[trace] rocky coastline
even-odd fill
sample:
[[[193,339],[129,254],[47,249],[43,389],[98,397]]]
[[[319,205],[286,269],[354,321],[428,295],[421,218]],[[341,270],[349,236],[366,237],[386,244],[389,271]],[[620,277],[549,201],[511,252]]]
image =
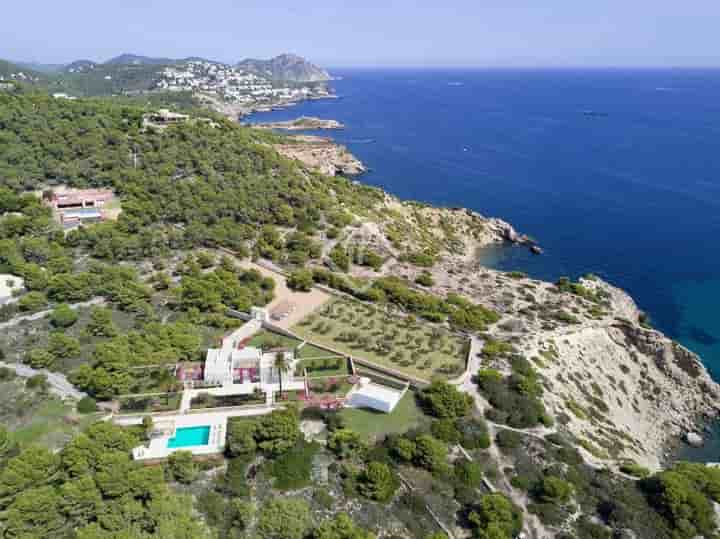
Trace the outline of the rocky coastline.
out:
[[[443,296],[453,291],[499,313],[502,319],[488,329],[483,338],[506,342],[536,366],[544,383],[543,403],[555,420],[555,429],[577,441],[578,447],[588,463],[617,470],[623,463],[631,461],[657,471],[671,460],[676,448],[691,432],[703,433],[703,425],[720,415],[720,387],[711,377],[697,355],[646,324],[642,313],[628,293],[592,275],[579,281],[576,288],[562,288],[558,284],[536,280],[517,272],[506,273],[482,266],[476,255],[479,249],[493,245],[514,244],[536,247],[535,240],[517,232],[510,223],[461,208],[437,208],[399,200],[387,194],[375,217],[357,217],[360,222],[345,240],[346,245],[365,246],[381,254],[386,261],[379,271],[360,267],[351,270],[356,277],[399,276],[412,283],[421,274],[431,274],[433,283],[428,290]],[[437,253],[437,261],[431,268],[417,267],[405,261],[404,253],[419,250]],[[509,371],[507,360],[482,361],[481,367]]]
[[[720,388],[694,353],[646,325],[642,313],[628,293],[596,277],[581,279],[578,283],[585,296],[559,289],[557,284],[532,279],[517,272],[505,273],[482,266],[477,257],[478,250],[493,245],[511,244],[525,246],[537,255],[543,251],[534,239],[517,231],[510,223],[463,208],[437,208],[413,202],[404,202],[388,194],[370,216],[356,216],[358,223],[345,240],[348,245],[366,246],[381,254],[386,261],[379,271],[357,267],[352,272],[360,278],[394,274],[412,282],[422,273],[430,273],[434,282],[431,291],[440,295],[456,292],[501,314],[501,320],[490,329],[486,337],[510,343],[523,356],[536,361],[546,389],[542,401],[558,422],[557,429],[578,440],[579,448],[588,462],[617,469],[623,462],[632,461],[656,471],[671,460],[678,446],[693,433],[702,433],[706,424],[720,415]],[[362,174],[366,167],[343,147],[324,137],[297,135],[275,148],[284,156],[301,161],[308,168],[331,176]],[[432,268],[419,268],[402,260],[408,251],[436,252],[438,261]],[[508,369],[503,364],[486,367]],[[326,251],[335,243],[327,242]]]
[[[309,130],[340,130],[346,128],[343,124],[335,120],[329,119],[323,119],[314,117],[303,116],[293,120],[254,124],[250,124],[252,127],[264,129],[271,129],[292,131]]]
[[[309,135],[295,135],[289,137],[282,143],[273,146],[282,155],[290,159],[298,160],[310,169],[328,176],[342,175],[347,176],[357,176],[367,171],[365,165],[352,154],[348,150],[345,146],[340,145],[327,138]]]

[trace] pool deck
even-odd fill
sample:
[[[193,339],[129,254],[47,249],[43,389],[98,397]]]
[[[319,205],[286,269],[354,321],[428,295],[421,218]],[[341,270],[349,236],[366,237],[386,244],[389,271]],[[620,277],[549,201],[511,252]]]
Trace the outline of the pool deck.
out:
[[[200,414],[189,414],[162,418],[162,423],[168,423],[174,426],[170,435],[165,434],[160,436],[153,437],[146,443],[133,449],[133,459],[139,460],[165,459],[176,451],[189,451],[194,455],[215,455],[221,453],[225,450],[225,432],[227,428],[227,420],[231,413]],[[168,440],[174,436],[176,429],[187,427],[200,427],[203,426],[210,426],[210,436],[207,445],[196,445],[184,447],[168,447]]]

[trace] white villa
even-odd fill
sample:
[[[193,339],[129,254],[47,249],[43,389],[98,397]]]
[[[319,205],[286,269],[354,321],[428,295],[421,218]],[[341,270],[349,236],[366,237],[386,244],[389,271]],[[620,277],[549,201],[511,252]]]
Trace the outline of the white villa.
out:
[[[347,395],[346,406],[357,408],[368,408],[387,413],[391,413],[405,394],[409,386],[407,384],[403,390],[399,390],[375,383],[368,378],[362,377],[359,382]]]
[[[304,378],[295,378],[294,373],[299,359],[295,357],[295,350],[282,349],[262,351],[259,347],[246,346],[251,337],[260,330],[268,315],[265,309],[253,308],[250,320],[231,334],[223,338],[220,348],[208,349],[204,367],[203,382],[208,385],[222,387],[214,389],[210,388],[203,391],[213,394],[249,394],[258,390],[268,394],[268,403],[272,402],[274,392],[279,391],[280,374],[274,365],[278,354],[283,354],[288,368],[282,375],[283,390],[293,391],[306,389]]]
[[[155,423],[148,442],[133,449],[133,457],[137,460],[152,460],[165,459],[175,451],[186,450],[197,456],[219,454],[224,451],[228,417],[253,416],[269,413],[275,408],[275,396],[280,390],[280,377],[275,365],[278,354],[283,354],[288,368],[282,375],[282,391],[308,391],[304,376],[295,376],[296,368],[300,358],[295,357],[295,350],[284,348],[265,350],[249,345],[251,338],[263,328],[269,317],[267,310],[253,307],[249,319],[245,324],[223,339],[218,348],[208,349],[203,370],[194,369],[191,378],[183,378],[185,386],[181,399],[179,410],[176,414],[153,414]],[[390,414],[408,390],[409,384],[402,389],[394,388],[376,383],[367,378],[361,378],[346,396],[344,403],[348,407],[369,408]],[[193,410],[191,401],[202,394],[223,397],[239,395],[250,395],[258,392],[265,393],[265,402],[237,407],[233,406]],[[140,424],[143,418],[139,415],[115,419],[118,424]]]

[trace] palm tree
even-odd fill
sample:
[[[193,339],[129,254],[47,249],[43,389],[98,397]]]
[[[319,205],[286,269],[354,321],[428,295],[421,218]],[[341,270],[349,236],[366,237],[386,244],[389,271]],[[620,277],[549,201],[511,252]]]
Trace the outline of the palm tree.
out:
[[[283,372],[288,370],[289,366],[290,366],[284,352],[277,352],[275,356],[274,364],[274,368],[277,369],[279,377],[279,382],[280,396],[282,397],[283,393],[282,384],[282,380]]]

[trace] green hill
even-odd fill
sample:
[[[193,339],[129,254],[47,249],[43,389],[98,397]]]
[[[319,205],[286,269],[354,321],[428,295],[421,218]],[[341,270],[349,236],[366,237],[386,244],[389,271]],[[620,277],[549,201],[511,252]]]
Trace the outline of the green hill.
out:
[[[162,133],[144,132],[140,129],[142,114],[148,110],[132,104],[94,100],[66,101],[37,95],[13,96],[0,94],[0,123],[3,127],[3,144],[0,148],[0,175],[6,187],[32,189],[48,183],[64,183],[76,186],[110,186],[124,197],[123,219],[127,226],[112,230],[120,238],[144,228],[167,232],[166,227],[178,224],[187,226],[186,234],[201,243],[207,241],[233,248],[256,234],[258,222],[315,229],[325,213],[334,213],[339,203],[367,208],[371,205],[368,197],[376,197],[375,190],[339,178],[331,179],[309,174],[296,164],[281,157],[265,143],[278,139],[274,134],[242,127],[217,117],[218,128],[199,123],[170,129]],[[134,167],[133,152],[137,157],[138,166]]]

